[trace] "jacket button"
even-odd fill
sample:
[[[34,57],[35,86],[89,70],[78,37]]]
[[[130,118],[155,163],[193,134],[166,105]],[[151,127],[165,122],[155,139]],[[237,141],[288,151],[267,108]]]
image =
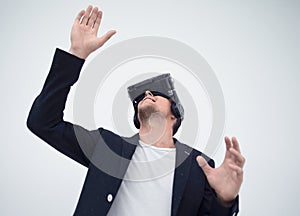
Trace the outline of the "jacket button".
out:
[[[108,202],[112,202],[113,198],[113,195],[112,194],[108,194],[107,196],[107,200]]]

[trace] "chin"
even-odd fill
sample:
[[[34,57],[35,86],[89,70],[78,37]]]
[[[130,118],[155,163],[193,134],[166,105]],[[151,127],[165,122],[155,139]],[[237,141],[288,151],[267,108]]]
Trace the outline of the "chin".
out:
[[[148,120],[153,113],[157,113],[158,111],[155,106],[154,106],[150,104],[142,104],[144,105],[140,106],[138,111],[139,115],[139,119],[144,120]]]

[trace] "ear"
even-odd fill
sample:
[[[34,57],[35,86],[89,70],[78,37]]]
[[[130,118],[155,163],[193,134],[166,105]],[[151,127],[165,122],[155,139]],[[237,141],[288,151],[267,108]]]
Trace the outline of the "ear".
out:
[[[173,123],[173,126],[177,120],[177,118],[173,115],[171,115],[170,118]]]

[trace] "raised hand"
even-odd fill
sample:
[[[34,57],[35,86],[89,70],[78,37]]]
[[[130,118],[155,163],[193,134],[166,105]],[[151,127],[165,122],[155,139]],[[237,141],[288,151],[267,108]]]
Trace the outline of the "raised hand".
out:
[[[100,37],[97,36],[98,30],[101,22],[102,16],[102,11],[99,11],[97,7],[93,8],[90,4],[87,9],[79,12],[76,18],[72,27],[71,34],[71,47],[69,51],[72,54],[80,58],[85,59],[94,51],[101,47],[105,42],[109,40],[111,36],[113,36],[116,32],[115,30],[111,30],[107,32],[107,33]]]
[[[239,144],[236,138],[234,136],[231,140],[227,137],[225,137],[226,149],[225,159],[219,168],[214,168],[210,167],[204,158],[200,156],[196,158],[199,165],[203,170],[207,178],[210,185],[215,191],[219,199],[224,205],[228,204],[234,200],[237,196],[241,186],[243,179],[243,167],[245,163],[245,158],[241,154]]]

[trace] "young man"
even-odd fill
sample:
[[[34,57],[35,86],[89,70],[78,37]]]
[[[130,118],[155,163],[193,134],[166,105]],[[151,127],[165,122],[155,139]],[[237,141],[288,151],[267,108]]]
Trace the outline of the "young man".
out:
[[[74,215],[173,215],[217,215],[236,215],[238,211],[238,194],[243,178],[243,168],[245,160],[241,153],[236,138],[225,137],[226,149],[225,158],[221,166],[215,169],[213,160],[196,150],[177,141],[173,136],[176,132],[182,119],[182,113],[173,110],[179,106],[179,101],[154,90],[149,89],[139,95],[138,100],[134,100],[136,116],[135,123],[139,128],[139,133],[130,138],[124,138],[110,131],[100,128],[96,130],[89,131],[77,125],[72,124],[63,120],[63,112],[70,87],[76,82],[85,59],[94,51],[101,47],[117,31],[111,30],[101,37],[96,37],[103,13],[96,7],[89,6],[86,10],[82,10],[76,18],[71,31],[71,47],[68,53],[57,48],[48,77],[41,92],[34,102],[27,121],[28,128],[38,136],[59,151],[88,168],[87,176]],[[156,172],[164,166],[163,173]],[[147,163],[141,163],[144,159]]]

